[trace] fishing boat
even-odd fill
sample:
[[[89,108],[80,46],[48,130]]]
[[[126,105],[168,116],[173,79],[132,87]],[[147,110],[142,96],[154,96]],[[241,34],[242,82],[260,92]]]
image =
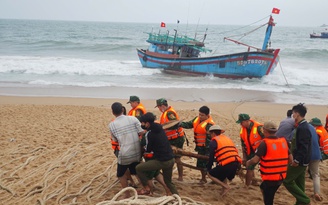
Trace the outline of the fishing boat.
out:
[[[325,32],[321,32],[320,34],[313,32],[311,35],[310,33],[310,38],[328,38],[328,33],[326,30]]]
[[[198,40],[185,36],[179,36],[176,29],[174,35],[155,33],[149,32],[147,42],[150,44],[148,49],[137,49],[137,53],[140,61],[143,67],[147,68],[162,69],[164,72],[176,74],[191,75],[211,75],[224,78],[240,79],[241,78],[260,78],[271,73],[276,66],[279,60],[279,56],[278,56],[280,49],[268,48],[273,27],[275,24],[271,14],[268,22],[262,25],[267,27],[263,44],[261,49],[226,37],[224,39],[247,47],[247,51],[243,52],[232,53],[223,55],[207,56],[202,57],[200,54],[211,51],[205,47],[206,32],[202,40]]]

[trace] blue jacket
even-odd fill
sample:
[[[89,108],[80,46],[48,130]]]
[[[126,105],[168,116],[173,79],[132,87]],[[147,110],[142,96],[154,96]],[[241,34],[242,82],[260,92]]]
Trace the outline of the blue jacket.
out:
[[[311,133],[312,143],[311,157],[311,161],[314,160],[321,160],[322,158],[319,145],[319,141],[318,136],[314,127],[310,124],[309,123],[309,128]]]

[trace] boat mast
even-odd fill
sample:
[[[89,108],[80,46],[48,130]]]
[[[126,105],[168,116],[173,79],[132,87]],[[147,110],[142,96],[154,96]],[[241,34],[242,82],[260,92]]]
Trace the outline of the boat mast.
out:
[[[174,47],[177,35],[177,31],[178,30],[174,29],[175,33],[174,38],[172,50],[173,55],[174,53]]]
[[[273,26],[275,26],[275,23],[273,22],[274,20],[270,14],[270,20],[269,18],[268,26],[266,32],[266,33],[263,44],[262,49],[262,50],[266,50],[268,47],[268,43],[270,39],[272,31]]]

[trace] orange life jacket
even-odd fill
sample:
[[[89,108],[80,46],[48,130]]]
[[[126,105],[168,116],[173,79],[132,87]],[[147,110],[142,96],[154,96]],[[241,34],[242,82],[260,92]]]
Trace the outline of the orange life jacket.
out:
[[[282,137],[283,138],[276,138],[274,139],[266,138],[262,140],[266,143],[267,150],[266,154],[260,158],[260,169],[262,181],[263,180],[277,181],[285,179],[287,170],[288,160],[288,147],[286,139]]]
[[[120,147],[118,142],[113,141],[112,136],[111,137],[111,142],[112,148],[114,151],[119,150],[120,150]],[[113,121],[114,121],[114,119],[110,120]]]
[[[215,140],[217,144],[217,148],[214,155],[218,164],[222,166],[223,166],[232,162],[236,162],[237,161],[241,163],[242,160],[238,154],[238,151],[235,145],[232,140],[228,137],[222,134],[218,136],[216,136],[211,140]]]
[[[205,147],[206,145],[206,138],[207,132],[206,128],[207,124],[211,124],[213,125],[215,124],[211,117],[210,115],[208,119],[201,122],[198,116],[193,122],[194,135],[194,139],[196,144],[196,146],[201,147]]]
[[[131,109],[128,114],[129,116],[133,116],[136,117],[136,110],[141,110],[143,115],[144,114],[146,113],[146,109],[144,107],[142,103],[138,103],[140,104],[134,108]]]
[[[115,150],[120,150],[120,148],[119,143],[112,140],[111,141],[112,148],[115,152]]]
[[[248,155],[255,151],[261,142],[262,141],[262,137],[258,134],[258,126],[262,126],[263,125],[253,120],[249,120],[254,123],[251,129],[250,136],[248,136],[247,129],[248,128],[242,127],[241,126],[240,135],[240,136],[244,143],[246,147],[246,151],[247,155]]]
[[[316,131],[319,137],[319,141],[320,149],[326,154],[328,154],[328,134],[324,127],[322,126],[316,126]]]
[[[182,127],[178,127],[177,129],[166,129],[164,130],[168,139],[168,140],[172,140],[177,138],[180,137],[184,137],[184,131]],[[164,124],[170,121],[170,120],[167,115],[168,112],[173,112],[177,119],[178,121],[179,119],[179,117],[176,112],[171,105],[169,108],[163,112],[160,118],[160,124]]]

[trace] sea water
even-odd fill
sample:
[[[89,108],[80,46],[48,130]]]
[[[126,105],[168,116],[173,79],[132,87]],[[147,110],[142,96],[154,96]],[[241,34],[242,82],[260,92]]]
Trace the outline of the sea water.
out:
[[[271,48],[281,48],[279,64],[271,74],[260,79],[245,79],[235,80],[218,78],[211,75],[195,77],[191,76],[178,76],[164,73],[157,69],[142,68],[137,55],[136,48],[148,48],[146,40],[148,36],[146,32],[167,33],[174,34],[174,29],[178,30],[179,35],[186,35],[202,39],[206,33],[205,43],[207,48],[213,51],[203,54],[207,56],[247,51],[248,48],[223,39],[226,37],[230,37],[250,45],[261,48],[264,37],[265,27],[248,35],[248,31],[257,29],[256,24],[250,27],[231,25],[173,25],[167,24],[167,28],[159,28],[158,24],[135,23],[51,21],[33,20],[18,20],[0,19],[0,95],[10,95],[5,88],[12,87],[24,88],[29,87],[51,88],[56,86],[99,87],[169,88],[222,88],[265,91],[277,95],[276,103],[293,103],[304,102],[308,104],[319,104],[326,105],[328,98],[328,39],[310,39],[309,34],[318,29],[317,27],[280,27],[278,23],[273,30],[271,38]]]

